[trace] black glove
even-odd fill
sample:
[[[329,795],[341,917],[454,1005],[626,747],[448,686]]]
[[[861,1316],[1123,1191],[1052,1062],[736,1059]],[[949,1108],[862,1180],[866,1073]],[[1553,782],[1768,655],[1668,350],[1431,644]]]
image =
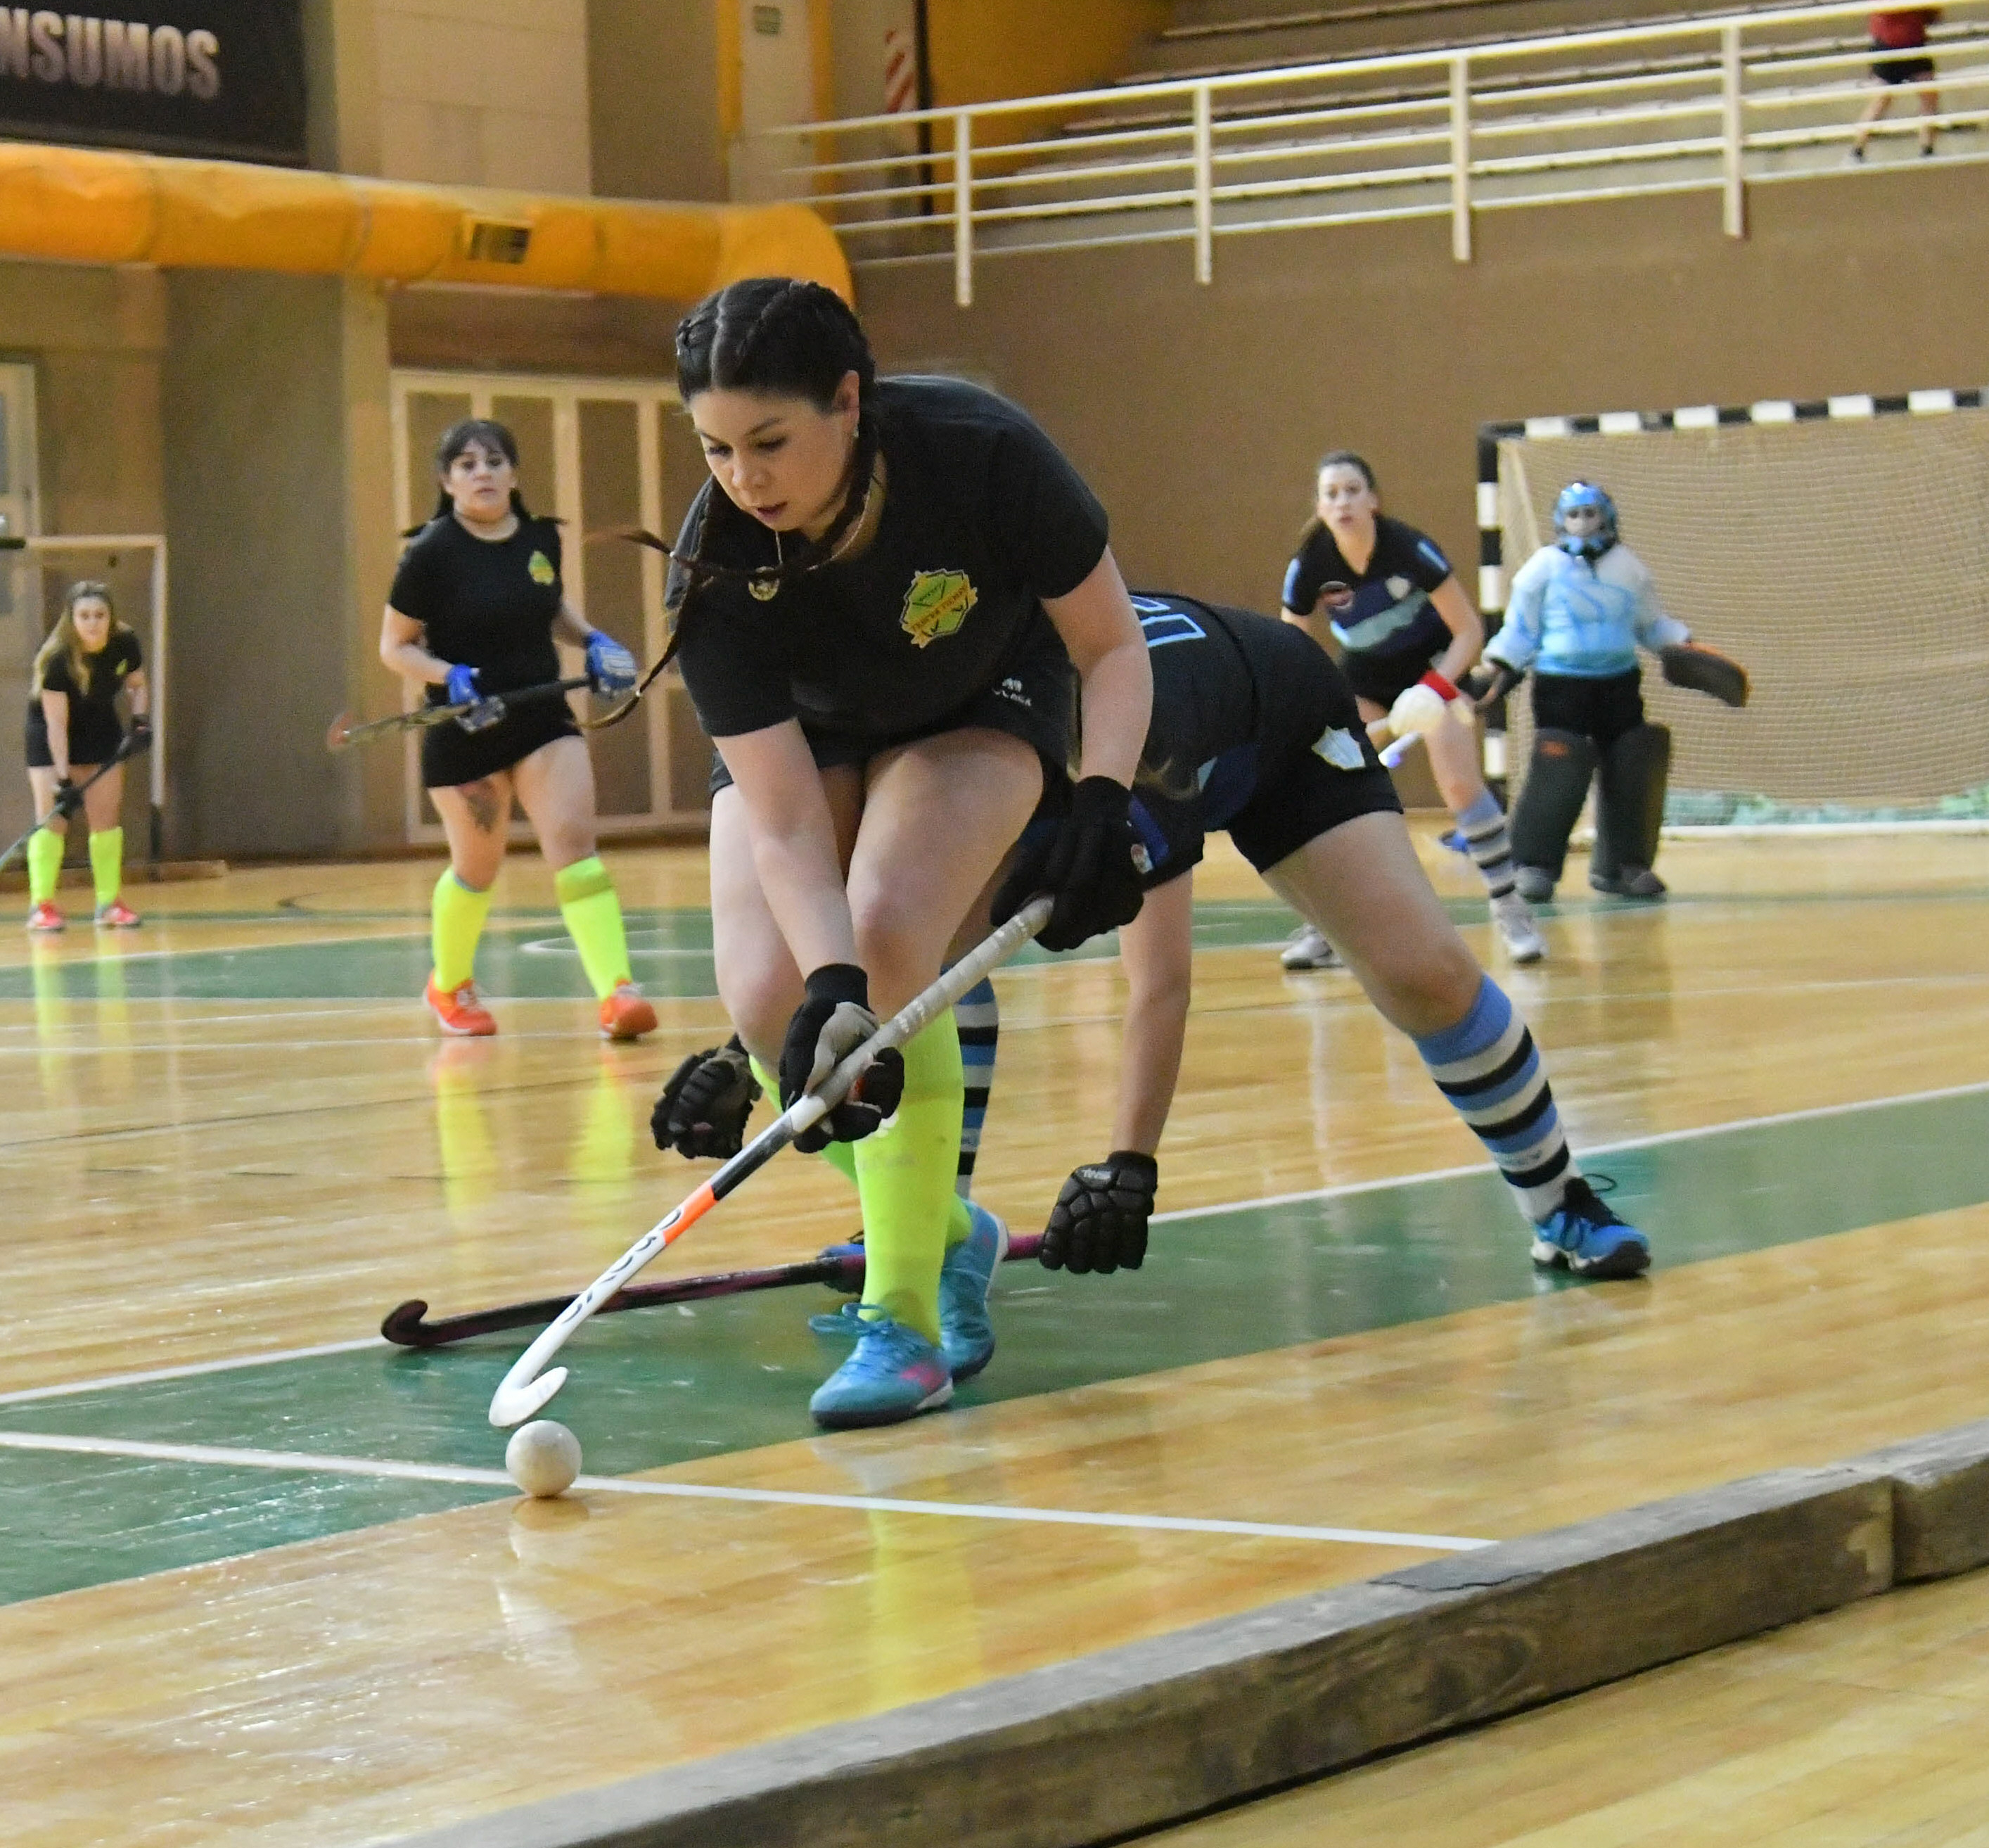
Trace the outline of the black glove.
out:
[[[1045,950],[1073,950],[1094,935],[1130,922],[1137,914],[1144,899],[1140,873],[1133,856],[1138,841],[1130,817],[1130,792],[1110,777],[1084,778],[1073,786],[1069,809],[1055,835],[1039,848],[1025,853],[995,895],[991,913],[994,924],[1004,924],[1039,892],[1054,894],[1055,907],[1036,940]]]
[[[149,718],[144,715],[135,715],[131,721],[125,742],[125,754],[128,757],[141,754],[149,749],[153,741],[153,729]]]
[[[868,1005],[867,975],[856,965],[831,964],[817,969],[805,979],[806,999],[790,1021],[778,1066],[783,1110],[821,1085],[843,1058],[876,1032],[879,1023]],[[815,1127],[795,1138],[794,1147],[803,1152],[817,1152],[831,1141],[854,1141],[871,1134],[896,1111],[904,1087],[903,1056],[893,1048],[880,1053],[846,1097]]]
[[[1459,679],[1458,684],[1471,698],[1475,707],[1481,710],[1504,697],[1522,683],[1525,674],[1501,661],[1486,660],[1473,665]]]
[[[1066,1182],[1053,1208],[1040,1246],[1039,1260],[1046,1269],[1109,1273],[1120,1267],[1135,1270],[1142,1266],[1147,1250],[1148,1225],[1157,1187],[1157,1163],[1153,1157],[1135,1151],[1115,1151],[1102,1163],[1078,1168]]]
[[[69,776],[65,775],[57,780],[54,790],[53,813],[55,817],[66,819],[80,812],[83,805],[83,795]]]
[[[744,1127],[762,1090],[752,1073],[747,1055],[736,1035],[725,1046],[696,1053],[684,1060],[667,1083],[652,1113],[649,1127],[659,1150],[674,1148],[687,1158],[731,1158],[743,1148]]]

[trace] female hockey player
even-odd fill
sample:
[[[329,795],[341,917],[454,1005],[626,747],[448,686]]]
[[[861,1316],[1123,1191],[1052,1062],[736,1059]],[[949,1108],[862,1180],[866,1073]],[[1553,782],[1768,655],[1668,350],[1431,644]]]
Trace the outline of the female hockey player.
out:
[[[693,310],[677,329],[678,383],[711,470],[679,537],[670,592],[684,682],[719,752],[710,845],[717,983],[742,1049],[730,1054],[734,1089],[750,1104],[749,1053],[766,1086],[791,1104],[939,973],[945,952],[1049,787],[1062,818],[1014,866],[994,907],[998,921],[1041,890],[1057,900],[1040,941],[1063,948],[1130,920],[1140,903],[1129,803],[1151,699],[1147,651],[1108,544],[1106,514],[1066,459],[1023,411],[979,387],[937,377],[878,379],[862,327],[839,297],[815,283],[761,279],[732,284]],[[861,1200],[869,1264],[855,1352],[813,1397],[813,1416],[828,1427],[891,1423],[943,1403],[994,1351],[985,1295],[1006,1229],[954,1192],[964,1095],[961,1048],[950,1014],[880,1060],[825,1124],[828,1153],[854,1176]],[[1065,785],[1074,667],[1084,704],[1083,747],[1074,785]]]
[[[1334,450],[1323,458],[1317,471],[1316,516],[1287,569],[1282,598],[1284,617],[1325,643],[1313,612],[1325,602],[1327,631],[1344,650],[1344,667],[1365,722],[1396,718],[1395,731],[1421,730],[1439,790],[1486,883],[1494,922],[1509,954],[1516,963],[1539,961],[1547,950],[1526,901],[1516,890],[1504,815],[1477,768],[1476,731],[1467,723],[1414,724],[1401,718],[1417,703],[1443,714],[1458,700],[1457,680],[1479,655],[1484,625],[1439,548],[1418,529],[1381,514],[1376,477],[1365,459],[1348,450]],[[1314,930],[1298,938],[1283,956],[1287,968],[1332,966],[1331,946]],[[1432,693],[1445,704],[1432,707]]]

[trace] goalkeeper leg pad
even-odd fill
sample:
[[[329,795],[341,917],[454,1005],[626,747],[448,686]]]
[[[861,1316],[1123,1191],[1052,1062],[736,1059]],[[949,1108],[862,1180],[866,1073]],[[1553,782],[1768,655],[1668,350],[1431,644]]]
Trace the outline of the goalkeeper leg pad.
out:
[[[1513,861],[1521,869],[1537,869],[1548,876],[1550,885],[1560,878],[1564,863],[1568,839],[1584,801],[1598,758],[1592,740],[1581,734],[1543,727],[1537,733],[1526,778],[1510,821],[1510,837]]]
[[[1620,734],[1603,754],[1599,768],[1596,837],[1591,857],[1591,881],[1599,890],[1623,890],[1632,896],[1659,896],[1664,888],[1655,880],[1639,880],[1638,874],[1648,874],[1658,854],[1670,761],[1671,736],[1668,727],[1647,723]]]

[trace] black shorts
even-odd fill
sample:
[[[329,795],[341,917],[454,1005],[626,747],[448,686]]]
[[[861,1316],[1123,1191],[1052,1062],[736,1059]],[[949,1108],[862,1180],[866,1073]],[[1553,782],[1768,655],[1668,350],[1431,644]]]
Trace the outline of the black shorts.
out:
[[[1934,61],[1923,56],[1915,55],[1875,60],[1872,66],[1874,76],[1889,86],[1930,82],[1936,73]]]
[[[1255,787],[1242,808],[1219,825],[1254,869],[1264,873],[1314,839],[1360,815],[1402,811],[1390,772],[1382,766],[1360,718],[1346,679],[1322,653],[1320,662],[1330,671],[1330,689],[1321,706],[1308,700],[1296,708],[1283,738],[1266,741]],[[1363,761],[1357,769],[1338,768],[1323,752],[1322,747],[1344,751],[1348,743],[1357,747]],[[1306,705],[1313,708],[1301,720],[1296,715]]]
[[[96,767],[108,763],[124,743],[124,731],[113,715],[107,723],[72,724],[69,735],[69,761],[73,766]],[[25,762],[29,768],[53,768],[54,762],[45,723],[39,725],[31,719],[25,728]]]
[[[1075,676],[1060,643],[1052,639],[1032,649],[1002,680],[927,724],[903,732],[842,732],[818,730],[803,721],[803,732],[818,768],[862,765],[891,749],[955,731],[984,727],[1015,737],[1035,748],[1043,765],[1046,792],[1067,781],[1073,734]],[[721,757],[715,750],[709,788],[714,796],[732,781]]]
[[[1442,653],[1440,649],[1425,657],[1415,649],[1394,653],[1349,652],[1343,660],[1342,670],[1355,695],[1380,706],[1385,712],[1408,687],[1418,683]]]
[[[1558,730],[1588,736],[1604,751],[1619,737],[1646,722],[1641,693],[1641,670],[1633,668],[1623,674],[1594,678],[1536,673],[1532,680],[1532,708],[1536,728]]]
[[[508,712],[495,725],[475,733],[466,731],[452,718],[429,727],[422,734],[421,760],[423,786],[427,788],[454,787],[474,782],[510,768],[558,738],[581,735],[564,699],[540,699]]]

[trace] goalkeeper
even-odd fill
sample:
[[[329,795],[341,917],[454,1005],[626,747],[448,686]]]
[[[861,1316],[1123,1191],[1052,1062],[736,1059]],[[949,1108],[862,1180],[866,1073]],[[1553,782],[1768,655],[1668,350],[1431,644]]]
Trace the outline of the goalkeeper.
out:
[[[1651,900],[1667,890],[1655,871],[1669,763],[1670,732],[1645,720],[1638,646],[1662,656],[1668,677],[1738,705],[1745,700],[1745,675],[1712,651],[1689,647],[1687,626],[1662,609],[1649,568],[1618,537],[1617,508],[1607,491],[1594,483],[1576,480],[1562,489],[1554,508],[1554,541],[1530,557],[1514,577],[1507,617],[1467,681],[1482,707],[1506,694],[1532,669],[1535,742],[1526,782],[1512,814],[1511,833],[1518,890],[1534,903],[1550,899],[1564,869],[1567,843],[1594,776],[1598,782],[1597,822],[1589,883],[1604,893]]]

